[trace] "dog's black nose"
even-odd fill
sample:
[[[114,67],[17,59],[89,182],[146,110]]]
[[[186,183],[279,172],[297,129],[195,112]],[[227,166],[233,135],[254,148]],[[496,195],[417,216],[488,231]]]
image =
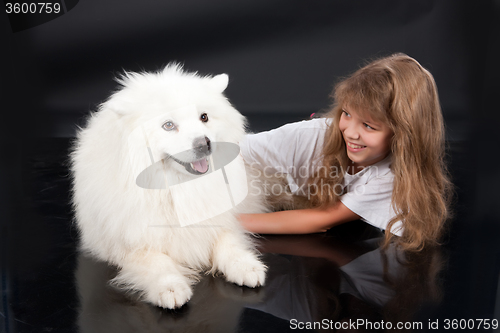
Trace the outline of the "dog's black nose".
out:
[[[199,153],[207,154],[211,152],[211,143],[209,138],[205,136],[204,137],[200,137],[195,139],[193,142],[193,146],[195,150]]]

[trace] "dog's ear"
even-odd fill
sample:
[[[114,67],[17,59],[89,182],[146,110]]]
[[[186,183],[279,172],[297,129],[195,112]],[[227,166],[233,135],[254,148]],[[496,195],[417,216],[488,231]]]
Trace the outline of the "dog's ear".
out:
[[[228,84],[228,75],[226,74],[215,75],[210,81],[210,84],[213,88],[215,90],[220,93],[221,93],[227,88]]]
[[[128,105],[127,100],[125,100],[123,95],[120,91],[113,93],[110,98],[101,105],[101,109],[106,109],[112,111],[118,115],[118,116],[122,116],[126,115],[130,113],[129,108],[126,106]]]
[[[126,110],[120,102],[113,99],[110,99],[101,106],[103,107],[101,108],[110,110],[116,113],[117,115],[122,116],[126,115],[129,112],[126,112]]]

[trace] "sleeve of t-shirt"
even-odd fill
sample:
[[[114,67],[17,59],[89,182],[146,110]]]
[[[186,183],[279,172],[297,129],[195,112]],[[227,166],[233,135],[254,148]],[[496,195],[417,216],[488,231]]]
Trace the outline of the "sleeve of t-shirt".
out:
[[[341,201],[345,206],[358,215],[366,222],[381,229],[386,229],[388,223],[395,215],[394,211],[391,204],[393,185],[393,177],[391,173],[384,176],[371,179],[368,183],[354,187],[348,192],[341,197]],[[397,222],[393,226],[391,232],[398,236],[402,235],[401,223]]]
[[[288,124],[276,129],[255,134],[247,134],[244,139],[240,143],[241,154],[246,163],[263,169],[265,168],[271,172],[286,172],[286,165],[293,165],[293,153],[294,149],[293,144],[295,140],[293,128],[295,124]]]
[[[325,133],[318,130],[319,119],[304,121],[287,124],[276,129],[255,134],[248,134],[240,143],[241,153],[246,163],[251,165],[255,163],[261,169],[265,167],[271,172],[277,172],[289,173],[294,168],[299,168],[305,164],[310,163],[311,159],[317,154],[317,145],[318,137]]]

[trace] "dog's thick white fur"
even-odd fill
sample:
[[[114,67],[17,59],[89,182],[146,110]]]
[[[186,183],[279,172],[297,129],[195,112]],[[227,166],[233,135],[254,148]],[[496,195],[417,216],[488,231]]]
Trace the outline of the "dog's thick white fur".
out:
[[[184,72],[179,65],[171,64],[158,73],[126,73],[118,80],[121,86],[96,112],[90,115],[87,125],[79,131],[71,156],[73,180],[73,203],[81,239],[81,249],[120,268],[119,274],[111,282],[123,287],[141,291],[145,300],[165,308],[179,308],[192,297],[192,286],[199,272],[222,273],[228,281],[251,288],[264,284],[266,267],[259,259],[250,239],[237,220],[237,213],[267,211],[261,197],[251,194],[235,208],[225,211],[218,205],[217,200],[198,200],[204,196],[214,199],[228,192],[225,184],[209,188],[187,181],[194,178],[186,166],[192,161],[204,173],[206,166],[195,153],[182,155],[183,160],[178,162],[168,157],[197,147],[201,140],[204,151],[210,153],[210,143],[223,142],[238,143],[244,134],[245,118],[234,109],[223,94],[229,79],[224,73],[210,78]],[[161,160],[157,172],[167,171],[169,179],[190,186],[177,186],[175,194],[170,186],[162,189],[145,189],[136,184],[137,176],[150,165]],[[196,210],[213,217],[204,221],[183,227],[179,225],[179,213]]]

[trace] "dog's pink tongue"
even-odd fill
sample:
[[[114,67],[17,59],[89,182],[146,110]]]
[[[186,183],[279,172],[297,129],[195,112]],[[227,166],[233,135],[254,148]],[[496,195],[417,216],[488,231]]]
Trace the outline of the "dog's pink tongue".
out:
[[[207,160],[205,159],[203,159],[198,161],[192,162],[192,167],[197,171],[201,173],[203,173],[207,172],[208,168]]]

